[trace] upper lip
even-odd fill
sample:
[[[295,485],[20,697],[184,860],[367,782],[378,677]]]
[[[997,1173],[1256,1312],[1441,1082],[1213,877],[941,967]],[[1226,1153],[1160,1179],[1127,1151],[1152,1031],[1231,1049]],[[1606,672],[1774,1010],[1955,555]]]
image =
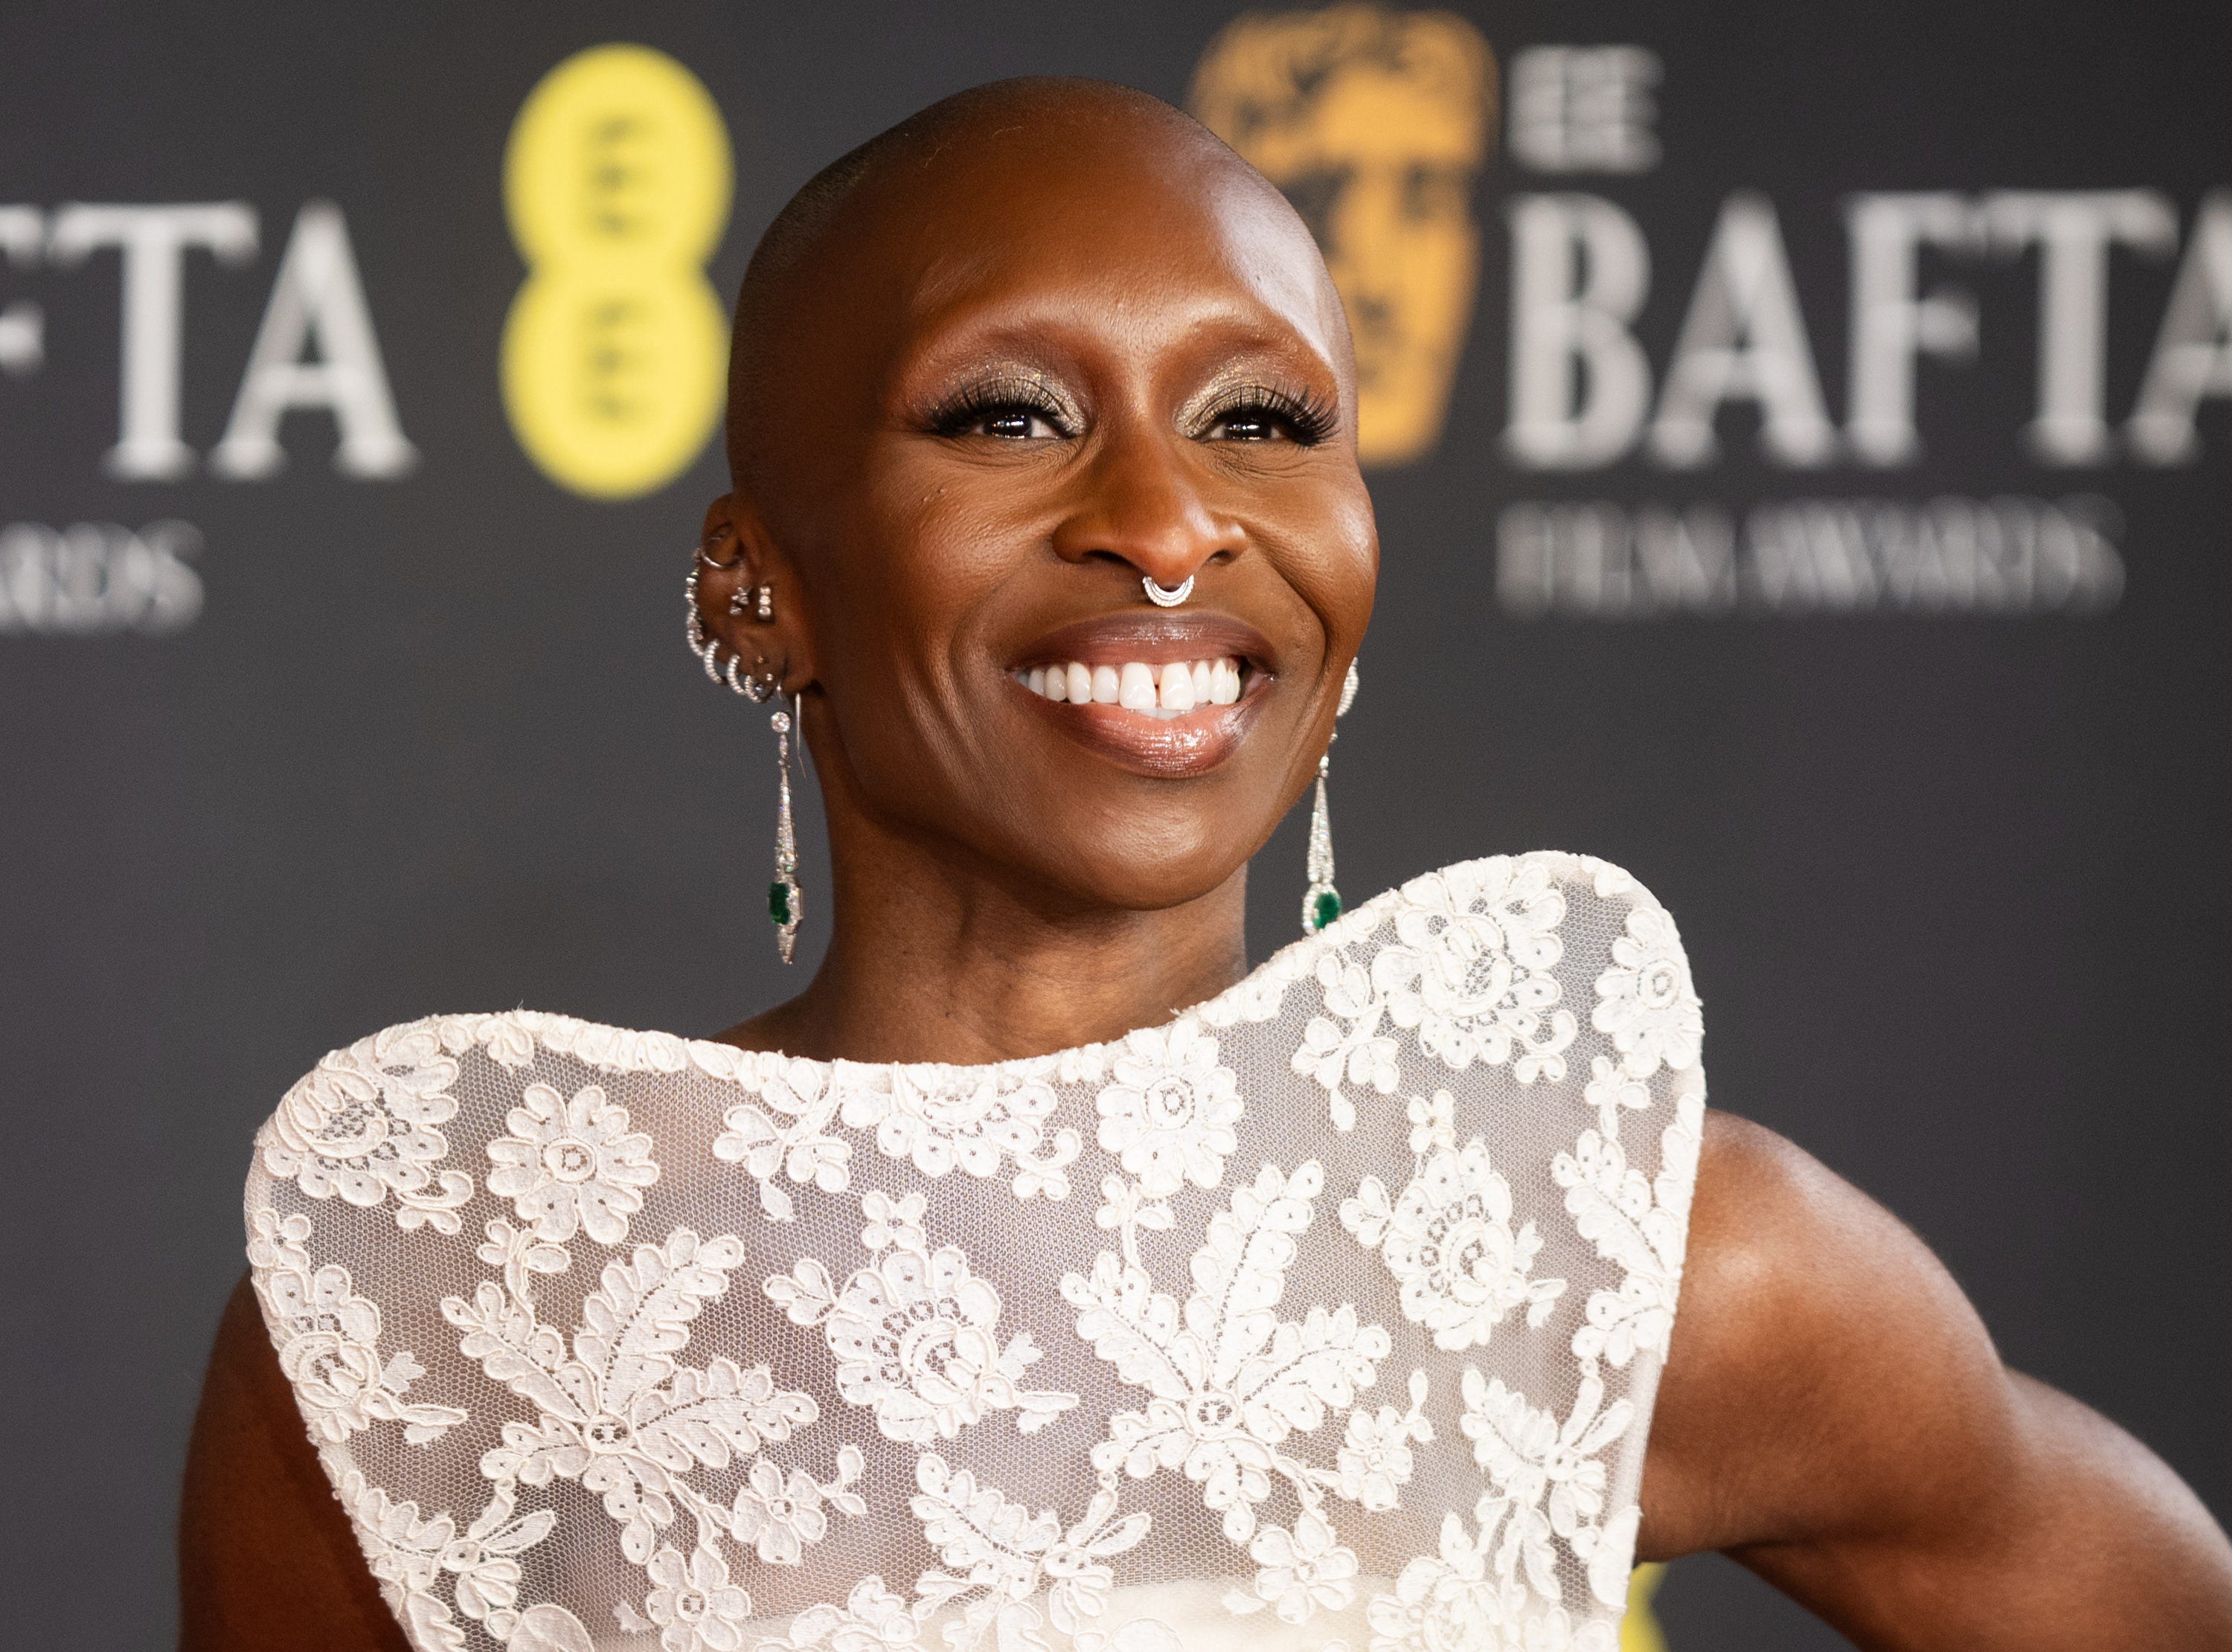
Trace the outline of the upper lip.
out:
[[[1237,656],[1267,671],[1270,665],[1271,644],[1255,627],[1230,616],[1205,611],[1188,614],[1119,612],[1075,622],[1044,634],[1021,650],[1011,668],[1020,670],[1073,661],[1087,665],[1119,665],[1132,662],[1155,665]]]

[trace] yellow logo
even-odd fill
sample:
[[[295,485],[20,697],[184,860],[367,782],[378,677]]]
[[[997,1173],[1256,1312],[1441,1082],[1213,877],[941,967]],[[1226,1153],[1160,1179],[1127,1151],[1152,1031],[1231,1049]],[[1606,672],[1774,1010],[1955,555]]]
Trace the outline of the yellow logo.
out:
[[[508,314],[501,345],[501,379],[506,410],[521,447],[558,484],[605,500],[633,497],[664,486],[692,463],[720,418],[724,394],[727,316],[702,267],[725,230],[734,178],[730,139],[718,109],[699,80],[668,55],[637,45],[607,45],[575,54],[545,75],[520,108],[504,158],[504,200],[513,239],[529,271]]]
[[[1368,464],[1399,464],[1424,457],[1437,440],[1474,306],[1480,233],[1471,209],[1471,184],[1493,141],[1496,60],[1473,24],[1450,13],[1404,13],[1355,3],[1311,12],[1243,16],[1216,36],[1197,66],[1190,100],[1194,113],[1286,192],[1314,230],[1347,312],[1358,356],[1359,457]]]
[[[1664,1563],[1640,1565],[1631,1574],[1629,1597],[1620,1634],[1619,1652],[1668,1652],[1668,1645],[1652,1610],[1652,1599],[1667,1569]]]

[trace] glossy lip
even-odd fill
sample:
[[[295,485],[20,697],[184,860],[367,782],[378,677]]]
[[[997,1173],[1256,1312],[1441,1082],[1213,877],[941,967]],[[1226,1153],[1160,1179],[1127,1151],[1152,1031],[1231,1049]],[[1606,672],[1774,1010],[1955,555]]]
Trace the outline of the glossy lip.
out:
[[[1041,636],[1018,654],[1007,674],[1015,690],[1063,735],[1119,766],[1152,778],[1179,779],[1205,774],[1229,758],[1251,724],[1275,673],[1271,645],[1258,630],[1226,614],[1134,613],[1108,615],[1073,624]],[[1138,663],[1152,665],[1236,657],[1249,667],[1240,699],[1228,706],[1206,706],[1170,719],[1152,717],[1111,704],[1055,703],[1033,693],[1013,673],[1074,661],[1090,666]]]
[[[1037,695],[1011,677],[1007,679],[1015,691],[1061,734],[1119,766],[1152,778],[1182,779],[1206,773],[1229,758],[1254,720],[1268,676],[1254,671],[1241,699],[1230,705],[1209,707],[1168,719],[1152,717],[1113,705],[1055,703]]]

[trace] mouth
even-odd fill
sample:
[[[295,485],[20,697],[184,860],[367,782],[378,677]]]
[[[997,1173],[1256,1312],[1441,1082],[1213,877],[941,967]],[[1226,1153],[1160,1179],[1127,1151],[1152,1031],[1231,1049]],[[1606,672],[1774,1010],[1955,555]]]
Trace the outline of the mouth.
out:
[[[1067,627],[1036,641],[1008,669],[1010,678],[1038,702],[1038,709],[1071,737],[1126,768],[1158,778],[1178,778],[1204,772],[1231,755],[1271,680],[1269,644],[1253,628],[1220,615],[1118,616]]]

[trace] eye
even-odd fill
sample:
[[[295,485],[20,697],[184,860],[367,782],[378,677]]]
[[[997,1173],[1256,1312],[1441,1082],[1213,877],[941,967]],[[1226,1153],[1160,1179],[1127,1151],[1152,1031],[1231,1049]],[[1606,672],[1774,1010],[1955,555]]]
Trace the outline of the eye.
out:
[[[1034,382],[1009,378],[966,387],[932,408],[927,422],[934,434],[949,438],[984,437],[1015,442],[1051,440],[1073,435],[1074,420],[1049,390]]]
[[[1315,445],[1331,435],[1339,424],[1336,409],[1310,394],[1296,394],[1266,386],[1250,385],[1231,392],[1206,411],[1200,439],[1257,443],[1288,442],[1305,446]]]
[[[984,410],[976,414],[965,427],[944,433],[983,436],[1014,440],[1049,439],[1063,434],[1041,410],[1018,405],[1008,405]]]

